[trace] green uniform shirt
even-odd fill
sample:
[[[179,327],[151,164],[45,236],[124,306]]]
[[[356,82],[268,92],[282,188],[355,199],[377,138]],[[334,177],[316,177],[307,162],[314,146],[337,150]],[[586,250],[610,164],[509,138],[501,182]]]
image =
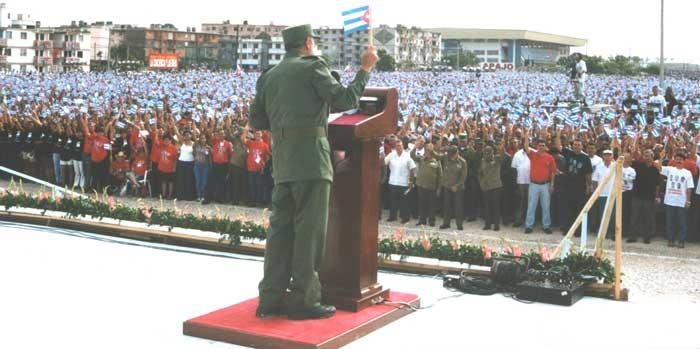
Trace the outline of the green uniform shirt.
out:
[[[458,190],[464,190],[464,184],[468,173],[467,164],[465,160],[458,156],[456,159],[451,159],[449,155],[445,155],[442,160],[443,169],[442,184],[443,187],[449,188],[456,185]]]
[[[416,185],[421,188],[435,190],[439,187],[442,175],[442,167],[440,163],[437,159],[433,158],[428,159],[428,158],[423,157],[418,160],[418,170],[416,178]]]
[[[271,129],[273,142],[272,153],[275,168],[274,177],[275,183],[321,179],[332,181],[333,175],[329,143],[326,137],[299,132],[294,134],[284,134],[284,130],[295,129],[327,128],[330,106],[343,110],[357,108],[360,98],[369,79],[369,74],[363,70],[358,71],[353,82],[348,87],[344,87],[333,78],[325,61],[319,57],[313,56],[301,57],[297,54],[287,53],[282,62],[261,76],[256,84],[256,96],[251,108],[250,125],[257,129]]]
[[[479,182],[481,190],[490,190],[500,188],[502,187],[501,174],[502,159],[501,156],[494,156],[494,160],[490,162],[484,159],[481,160],[480,170],[479,177]]]
[[[247,148],[240,138],[240,133],[238,133],[229,140],[232,142],[233,148],[233,152],[230,160],[230,164],[239,168],[246,169],[247,153]]]

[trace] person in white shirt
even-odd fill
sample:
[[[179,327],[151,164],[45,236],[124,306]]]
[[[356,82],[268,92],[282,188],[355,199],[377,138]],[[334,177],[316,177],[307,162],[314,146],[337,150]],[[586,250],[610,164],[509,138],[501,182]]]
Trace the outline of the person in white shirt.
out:
[[[514,206],[518,211],[515,215],[515,221],[513,225],[514,227],[518,227],[524,224],[527,212],[528,194],[530,179],[530,160],[526,153],[522,148],[515,153],[511,162],[511,167],[516,169],[517,175],[516,179],[517,187]],[[520,140],[513,139],[514,142],[518,143]],[[517,148],[519,144],[515,144]]]
[[[575,67],[575,79],[573,80],[574,86],[574,95],[576,100],[581,101],[585,99],[585,83],[587,72],[587,67],[585,61],[580,53],[575,53],[576,64]]]
[[[410,212],[409,207],[409,201],[407,197],[411,184],[411,180],[414,176],[416,165],[409,153],[404,151],[403,142],[397,141],[395,145],[395,150],[385,158],[385,163],[389,168],[390,173],[389,177],[390,213],[389,222],[397,220],[397,211],[401,218],[401,223],[405,223],[409,221]]]
[[[691,197],[694,186],[693,178],[691,172],[683,167],[683,163],[686,157],[684,153],[677,152],[674,156],[675,166],[663,166],[660,174],[667,178],[666,190],[664,199],[666,226],[666,237],[668,241],[668,247],[676,246],[680,248],[684,248],[687,237],[687,211],[691,204]]]
[[[631,153],[627,152],[624,155],[624,160],[622,172],[622,221],[623,235],[626,235],[624,230],[630,227],[632,195],[632,191],[634,186],[634,182],[636,178],[636,170],[631,166],[632,162],[632,158]]]
[[[603,159],[597,155],[597,148],[595,143],[588,143],[586,146],[586,151],[590,159],[592,172],[591,174],[596,171],[596,169],[599,165],[603,163]],[[596,231],[598,222],[599,222],[598,214],[599,210],[597,202],[591,209],[589,212],[589,231],[593,232]],[[595,189],[595,187],[591,181],[590,175],[587,179],[587,195],[590,195]]]
[[[651,95],[648,101],[648,104],[650,104],[650,107],[657,108],[661,111],[665,109],[667,102],[664,96],[660,94],[660,92],[658,86],[653,86],[652,89],[652,97]]]
[[[615,164],[613,161],[613,152],[609,149],[603,150],[603,162],[595,168],[591,179],[596,187],[602,184],[603,180],[605,179],[609,172],[615,170]],[[599,225],[600,223],[601,225],[604,217],[605,208],[608,198],[611,193],[615,178],[614,173],[613,176],[606,186],[601,192],[597,200]],[[606,232],[606,238],[614,240],[614,220],[611,220]],[[615,212],[613,207],[613,212]]]

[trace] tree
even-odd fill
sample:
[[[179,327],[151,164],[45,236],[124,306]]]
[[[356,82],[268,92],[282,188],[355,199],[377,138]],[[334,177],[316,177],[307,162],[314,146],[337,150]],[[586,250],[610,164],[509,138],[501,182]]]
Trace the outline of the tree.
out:
[[[649,75],[659,75],[660,73],[660,65],[655,63],[653,64],[649,64],[644,68],[641,70],[645,73]]]
[[[457,54],[448,55],[443,57],[443,59],[448,61],[450,66],[457,68],[461,68],[467,66],[474,66],[479,64],[479,61],[476,55],[470,51],[465,52],[461,52],[459,56],[459,66],[457,66],[458,57]]]
[[[379,58],[379,60],[376,65],[376,69],[379,71],[387,71],[392,72],[396,70],[396,64],[395,59],[384,50],[380,49],[377,53]]]

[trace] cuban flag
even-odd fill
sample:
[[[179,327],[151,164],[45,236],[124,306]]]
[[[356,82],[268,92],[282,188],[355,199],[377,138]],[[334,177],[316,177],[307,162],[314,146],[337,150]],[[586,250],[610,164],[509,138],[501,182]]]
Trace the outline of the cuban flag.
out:
[[[371,13],[369,5],[365,5],[348,10],[342,12],[343,21],[344,23],[343,27],[345,36],[349,36],[354,33],[360,31],[367,30],[370,26]]]

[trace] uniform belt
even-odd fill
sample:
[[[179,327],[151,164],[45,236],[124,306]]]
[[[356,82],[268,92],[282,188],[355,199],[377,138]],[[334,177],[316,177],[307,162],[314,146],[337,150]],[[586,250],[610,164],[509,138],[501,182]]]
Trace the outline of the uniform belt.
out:
[[[532,181],[530,182],[534,184],[541,185],[547,184],[551,181],[536,182],[538,181]]]
[[[326,127],[317,127],[293,128],[281,129],[273,130],[272,132],[275,137],[282,138],[316,138],[327,137],[327,131]]]

